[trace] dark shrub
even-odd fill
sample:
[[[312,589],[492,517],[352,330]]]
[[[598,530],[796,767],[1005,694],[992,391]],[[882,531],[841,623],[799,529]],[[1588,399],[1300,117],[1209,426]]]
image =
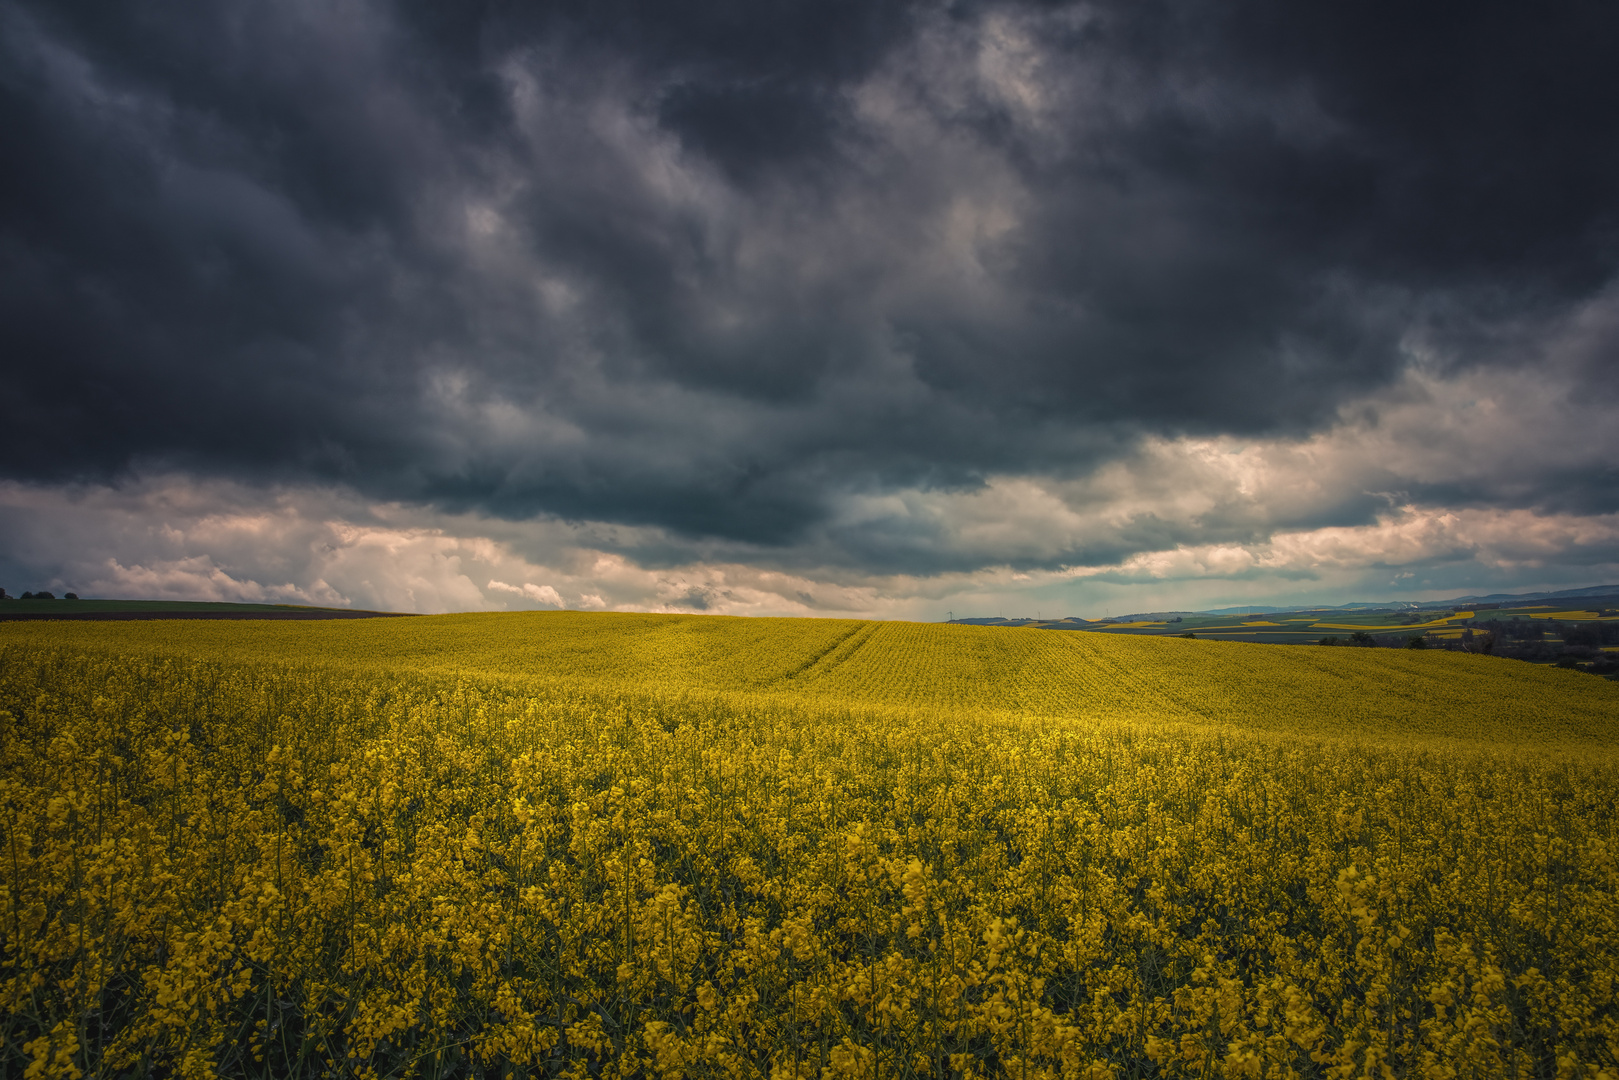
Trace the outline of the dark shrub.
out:
[[[1539,641],[1544,639],[1546,627],[1544,622],[1525,619],[1514,616],[1512,621],[1497,623],[1497,631],[1506,639],[1517,641]]]
[[[1564,628],[1562,635],[1565,645],[1577,646],[1598,647],[1606,645],[1619,644],[1619,623],[1588,623],[1583,625],[1569,625]]]

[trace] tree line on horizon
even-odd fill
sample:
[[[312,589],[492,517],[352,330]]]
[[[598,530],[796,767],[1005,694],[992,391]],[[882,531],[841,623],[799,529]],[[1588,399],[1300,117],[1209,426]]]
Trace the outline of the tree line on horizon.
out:
[[[1346,636],[1330,635],[1319,640],[1319,645],[1447,650],[1494,656],[1556,666],[1619,679],[1619,657],[1605,651],[1605,647],[1619,645],[1619,623],[1594,623],[1544,619],[1514,618],[1503,620],[1469,620],[1459,624],[1464,629],[1460,638],[1442,638],[1424,634],[1354,632]]]

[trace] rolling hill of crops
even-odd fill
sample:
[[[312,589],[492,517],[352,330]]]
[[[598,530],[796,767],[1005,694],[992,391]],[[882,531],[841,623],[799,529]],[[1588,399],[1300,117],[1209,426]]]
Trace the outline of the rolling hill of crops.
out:
[[[898,623],[545,613],[323,623],[8,624],[0,627],[0,798],[4,803],[0,1060],[21,1076],[150,1076],[1393,1077],[1619,1078],[1619,846],[1615,828],[1619,686],[1578,674],[1453,653],[1326,649]]]

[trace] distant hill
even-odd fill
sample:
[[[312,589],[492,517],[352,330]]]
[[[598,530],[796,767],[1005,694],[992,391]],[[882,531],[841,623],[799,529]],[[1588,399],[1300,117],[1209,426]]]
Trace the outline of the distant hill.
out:
[[[1306,607],[1282,607],[1262,605],[1243,605],[1215,609],[1142,612],[1089,620],[1073,616],[1050,620],[1023,618],[973,617],[950,620],[958,624],[1014,626],[1036,625],[1053,628],[1096,627],[1112,624],[1144,622],[1172,622],[1194,617],[1217,616],[1251,616],[1294,613],[1347,611],[1362,612],[1441,610],[1482,603],[1506,604],[1559,599],[1592,598],[1619,598],[1619,583],[1564,590],[1463,596],[1445,600],[1423,601],[1352,602],[1339,605],[1318,605]]]
[[[1196,613],[1210,615],[1265,614],[1305,610],[1331,611],[1336,610],[1410,610],[1443,609],[1480,602],[1524,602],[1547,599],[1619,596],[1619,584],[1564,590],[1463,596],[1444,600],[1414,602],[1410,601],[1360,602],[1304,608],[1292,608],[1261,606],[1247,606],[1205,610]]]
[[[1490,601],[1502,601],[1604,596],[1619,595],[1619,585],[1605,585],[1574,589],[1545,592],[1510,594],[1499,593],[1480,596],[1463,597],[1447,603]]]

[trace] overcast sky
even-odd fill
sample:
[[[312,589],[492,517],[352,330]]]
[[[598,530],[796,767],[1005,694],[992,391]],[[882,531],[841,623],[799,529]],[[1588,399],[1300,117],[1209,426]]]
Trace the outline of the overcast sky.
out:
[[[1602,3],[1287,2],[889,3],[878,0],[583,0],[449,4],[371,0],[0,0],[0,586],[113,596],[292,601],[426,611],[555,607],[894,617],[1084,615],[1245,603],[1337,602],[1619,583],[1619,6]]]

